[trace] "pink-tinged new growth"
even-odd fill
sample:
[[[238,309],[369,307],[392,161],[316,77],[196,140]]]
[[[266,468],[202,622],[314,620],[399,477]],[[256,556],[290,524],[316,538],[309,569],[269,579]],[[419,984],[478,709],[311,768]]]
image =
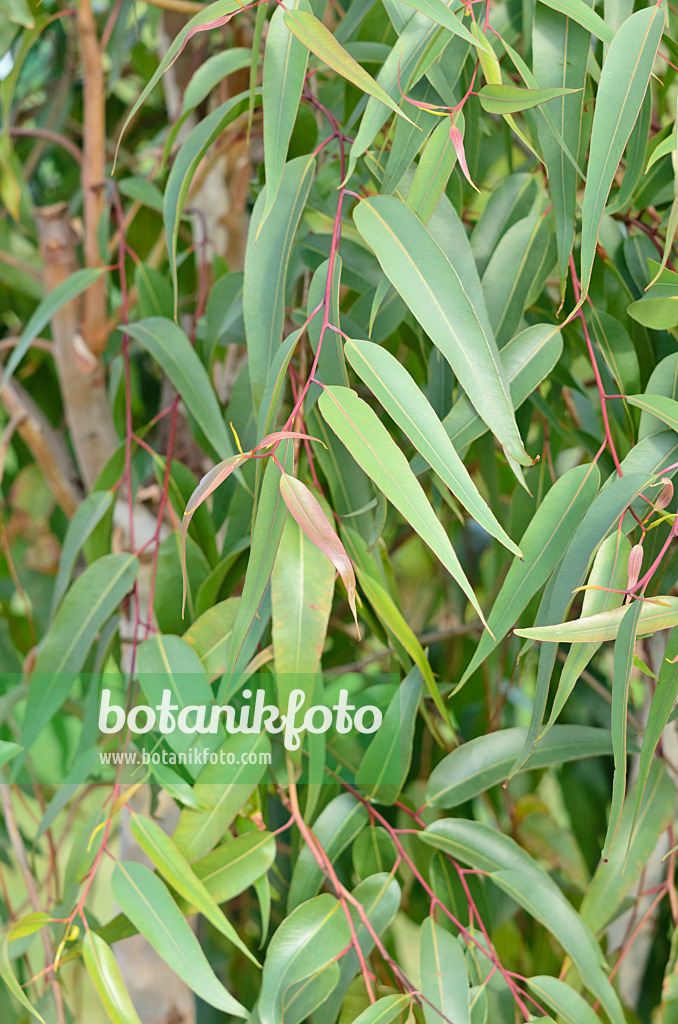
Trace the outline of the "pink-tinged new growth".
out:
[[[188,500],[182,520],[181,531],[181,557],[183,592],[182,597],[182,617],[184,617],[187,589],[186,539],[192,516],[197,509],[216,488],[241,464],[251,457],[252,452],[244,452],[231,457],[214,466],[202,479]]]
[[[252,449],[253,453],[257,453],[278,443],[283,440],[296,439],[317,441],[325,447],[323,442],[319,439],[303,432],[288,430],[280,430],[267,435]]]
[[[628,589],[633,591],[638,581],[642,567],[643,555],[643,551],[642,544],[638,543],[632,548],[629,556],[628,571]]]
[[[667,507],[670,503],[672,499],[674,491],[673,485],[670,479],[663,477],[660,482],[664,485],[655,503],[655,510],[661,510]]]
[[[459,164],[465,177],[471,186],[477,191],[479,191],[471,179],[466,160],[462,134],[459,128],[452,122],[450,126],[449,136],[456,153]]]
[[[360,636],[356,607],[356,579],[352,563],[340,539],[328,521],[319,503],[308,487],[299,480],[282,472],[280,483],[280,492],[289,511],[307,538],[328,557],[338,571],[347,590],[349,604]]]

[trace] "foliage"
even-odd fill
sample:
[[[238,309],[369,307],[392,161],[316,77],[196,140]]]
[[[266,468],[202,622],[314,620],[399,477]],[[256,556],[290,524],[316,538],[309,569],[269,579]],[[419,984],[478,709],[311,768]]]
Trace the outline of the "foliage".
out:
[[[3,435],[0,444],[0,755],[4,828],[0,834],[2,1021],[139,1020],[115,944],[138,933],[199,998],[200,1021],[249,1019],[260,1024],[510,1023],[519,1020],[674,1022],[678,1009],[674,849],[676,759],[672,709],[678,692],[678,507],[671,480],[678,465],[676,11],[669,3],[500,0],[327,0],[110,3],[0,0],[0,271]],[[300,686],[306,705],[336,702],[342,689],[384,713],[374,738],[307,732],[296,751],[264,733],[215,737],[234,771],[166,762],[135,773],[100,752],[185,752],[186,736],[100,732],[99,698],[157,705],[168,686],[180,705],[243,704],[255,681],[282,708]]]

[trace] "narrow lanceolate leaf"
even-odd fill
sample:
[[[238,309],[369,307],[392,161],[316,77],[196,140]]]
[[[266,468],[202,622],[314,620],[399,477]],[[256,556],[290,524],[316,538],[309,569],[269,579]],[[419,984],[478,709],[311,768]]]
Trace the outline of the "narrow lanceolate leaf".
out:
[[[455,749],[438,764],[429,777],[426,789],[426,800],[431,806],[447,808],[458,806],[506,779],[515,760],[523,748],[527,730],[519,727],[504,729],[475,738]],[[612,749],[608,730],[584,726],[556,726],[535,745],[533,753],[521,770],[534,769],[581,758],[610,754]]]
[[[446,358],[472,403],[511,457],[523,465],[531,465],[531,460],[524,450],[516,423],[505,371],[494,339],[482,323],[449,259],[413,211],[394,197],[380,196],[359,202],[354,214],[356,226],[375,253],[385,272],[426,332]]]
[[[182,608],[182,615],[184,614],[187,594],[186,539],[193,514],[207,498],[233,471],[250,457],[252,453],[248,452],[232,456],[221,462],[214,467],[204,476],[188,500],[182,519],[181,528],[181,558],[183,587]]]
[[[167,375],[184,402],[188,411],[213,447],[224,458],[230,458],[234,453],[233,448],[215,392],[206,370],[184,331],[174,321],[161,317],[150,317],[126,326],[126,332],[144,347]]]
[[[266,200],[258,230],[260,231],[270,212],[278,192],[302,92],[308,61],[309,51],[289,29],[284,20],[285,8],[277,7],[270,21],[266,38],[263,73],[263,121],[266,186]],[[295,0],[294,9],[312,13],[307,0]]]
[[[99,631],[132,587],[138,573],[139,565],[136,556],[121,553],[104,556],[88,567],[69,589],[38,652],[27,704],[21,742],[26,751],[34,744],[40,733],[63,703],[73,683],[75,674],[80,672]]]
[[[277,193],[277,200],[264,225],[259,229],[266,203],[266,186],[259,194],[252,213],[246,247],[243,292],[243,310],[246,329],[250,380],[256,417],[259,410],[275,355],[281,344],[285,319],[285,289],[288,265],[295,233],[310,190],[315,168],[315,159],[307,155],[293,159],[285,165]]]
[[[599,1024],[600,1018],[585,999],[573,988],[565,982],[552,976],[537,976],[528,979],[528,985],[535,995],[540,1004],[545,1004],[558,1015],[558,1019],[570,1024]]]
[[[459,36],[469,42],[475,47],[487,50],[487,45],[479,42],[466,28],[460,20],[449,8],[443,0],[404,0],[408,5],[454,34]]]
[[[581,275],[582,295],[588,294],[598,233],[604,209],[616,171],[644,99],[665,22],[663,7],[654,6],[635,13],[623,23],[611,42],[601,75],[597,96],[592,131],[587,179],[582,211]]]
[[[412,1002],[412,996],[405,994],[382,997],[365,1010],[355,1019],[354,1024],[391,1024],[395,1021],[399,1021],[403,1018],[403,1014],[408,1010]]]
[[[257,1006],[258,1016],[262,1024],[282,1024],[286,993],[291,987],[305,978],[309,978],[338,957],[351,941],[350,928],[339,901],[334,897],[326,893],[305,902],[296,908],[282,923],[276,932],[269,946],[263,971],[260,997]]]
[[[559,133],[563,142],[576,161],[580,144],[588,52],[590,47],[590,33],[573,19],[538,2],[534,14],[532,43],[534,74],[540,85],[552,87],[567,87],[573,91],[549,102],[542,109],[545,118],[540,118],[537,127],[542,157],[547,169],[556,230],[559,274],[561,283],[561,299],[564,294],[568,272],[568,262],[574,244],[578,171],[565,153],[561,143],[552,130],[553,125]]]
[[[628,605],[613,610],[555,625],[514,630],[517,635],[530,639],[552,642],[584,643],[596,641],[600,642],[616,639],[624,616],[628,610]],[[678,598],[668,595],[663,595],[635,603],[641,605],[638,624],[637,636],[645,636],[678,624]]]
[[[403,430],[421,454],[478,523],[516,555],[521,556],[520,550],[507,535],[481,496],[452,444],[435,412],[404,366],[384,348],[371,342],[350,340],[345,346],[345,353],[351,364],[394,420]]]
[[[339,387],[326,387],[320,397],[319,408],[324,419],[368,475],[394,505],[445,566],[462,589],[482,619],[482,611],[441,522],[435,514],[421,486],[412,472],[407,460],[373,410],[350,389]]]
[[[163,198],[163,214],[168,247],[168,255],[171,275],[174,288],[174,315],[177,316],[178,305],[177,256],[177,245],[182,212],[195,173],[209,148],[222,132],[247,107],[248,93],[244,92],[231,98],[212,111],[193,128],[179,150],[174,160],[168,179]]]
[[[218,0],[196,14],[181,30],[169,47],[158,67],[149,80],[133,105],[122,126],[118,146],[127,128],[141,107],[165,73],[172,65],[190,39],[198,33],[222,26],[227,23],[235,13],[242,10],[244,5],[243,0]]]
[[[602,856],[605,860],[616,834],[621,816],[626,790],[627,766],[627,733],[628,697],[635,645],[643,602],[637,601],[630,606],[618,610],[625,612],[620,622],[615,644],[612,695],[611,726],[614,762],[613,792],[607,832]]]
[[[457,152],[450,134],[448,122],[445,120],[434,129],[423,150],[407,196],[407,204],[425,224],[429,222],[444,192],[457,159]],[[381,287],[389,289],[389,281],[383,277]],[[463,131],[463,116],[459,112],[457,119]]]
[[[108,1015],[113,1024],[141,1024],[126,988],[125,983],[112,950],[102,938],[90,929],[88,929],[83,940],[83,959],[89,975]]]
[[[469,981],[463,949],[457,937],[436,923],[433,917],[427,917],[422,924],[420,932],[419,963],[422,995],[426,998],[423,1008],[426,1024],[438,1024],[442,1019],[459,1024],[470,1024],[470,1000]]]
[[[372,96],[384,104],[400,116],[410,120],[385,91],[340,44],[329,30],[310,12],[285,10],[284,21],[288,28],[304,45],[310,51],[336,73],[345,78],[363,92]]]
[[[4,982],[6,988],[25,1010],[42,1024],[46,1024],[45,1020],[29,1000],[15,975],[8,948],[9,942],[13,935],[15,925],[10,921],[4,926],[0,946],[0,977]],[[20,925],[21,921],[16,923]]]
[[[167,964],[206,1002],[236,1017],[249,1019],[249,1013],[224,987],[215,975],[190,927],[162,881],[143,864],[120,861],[115,864],[112,883],[113,895],[123,912]]]
[[[539,89],[525,88],[511,85],[498,84],[485,86],[479,91],[479,96],[482,107],[489,113],[498,114],[512,113],[531,108],[559,97],[571,94],[579,90],[567,88],[547,88]]]
[[[46,295],[28,321],[17,344],[13,349],[6,363],[0,384],[0,391],[4,388],[11,378],[15,370],[32,343],[62,307],[76,298],[88,288],[105,272],[106,268],[76,270]]]
[[[313,825],[313,832],[332,863],[340,856],[369,822],[367,807],[350,793],[341,793],[325,807]],[[323,883],[324,875],[309,847],[305,845],[299,855],[293,871],[288,895],[287,908],[288,914],[293,909],[316,895]]]
[[[641,324],[655,330],[669,330],[678,325],[678,289],[675,283],[664,283],[653,283],[639,300],[631,303],[627,309],[628,315]]]
[[[575,529],[597,492],[599,480],[599,470],[593,465],[575,467],[558,480],[543,500],[520,542],[523,560],[514,559],[488,618],[488,630],[483,634],[474,655],[459,684],[463,685],[509,630],[531,599],[544,584],[561,558]]]
[[[540,0],[547,6],[573,20],[607,44],[612,42],[614,35],[612,30],[598,14],[583,0]]]
[[[170,884],[174,890],[188,902],[190,906],[207,918],[217,930],[239,949],[250,960],[257,966],[260,965],[213,899],[209,892],[172,840],[155,821],[132,813],[131,828],[133,836],[159,872]]]
[[[363,756],[356,777],[357,784],[362,787],[368,797],[376,803],[387,805],[394,803],[403,787],[411,764],[413,739],[417,716],[417,709],[422,688],[423,676],[416,666],[410,671],[397,690],[383,718],[382,724]]]
[[[329,522],[319,502],[306,485],[296,478],[283,473],[280,477],[280,492],[287,508],[303,532],[316,547],[325,554],[335,567],[346,587],[349,604],[358,629],[356,603],[356,586],[355,575],[351,561],[341,541]]]
[[[69,581],[79,553],[92,532],[110,509],[114,500],[114,493],[110,491],[94,491],[82,501],[71,520],[68,527],[60,555],[59,566],[53,589],[51,613],[53,617],[68,587]]]

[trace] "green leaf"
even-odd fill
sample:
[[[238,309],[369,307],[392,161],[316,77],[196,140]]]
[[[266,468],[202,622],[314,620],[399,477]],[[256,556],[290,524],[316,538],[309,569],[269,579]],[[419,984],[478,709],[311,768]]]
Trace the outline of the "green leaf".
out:
[[[502,528],[480,494],[446,434],[442,424],[427,399],[402,364],[385,349],[370,342],[349,340],[345,346],[345,353],[353,367],[390,415],[395,420],[429,464],[469,512],[486,531],[501,541],[507,548],[520,557],[521,552]]]
[[[635,348],[627,332],[619,322],[607,313],[594,307],[589,312],[593,328],[593,335],[601,350],[608,366],[622,394],[637,392],[640,387],[640,371]]]
[[[429,222],[444,192],[457,159],[456,151],[450,137],[449,126],[446,119],[434,129],[423,150],[407,195],[407,204],[425,224]],[[455,122],[463,136],[464,128],[463,117],[460,112],[456,118]]]
[[[503,347],[512,336],[519,325],[527,302],[536,288],[540,290],[546,276],[551,272],[555,259],[555,252],[552,223],[548,216],[525,218],[512,225],[500,240],[488,264],[482,280],[490,323],[504,360]],[[512,267],[512,274],[506,274],[506,266]]]
[[[151,317],[126,326],[126,332],[141,344],[164,371],[181,397],[188,411],[222,459],[227,459],[235,454],[215,392],[205,369],[184,331],[172,321],[161,317]]]
[[[41,646],[34,666],[32,682],[26,707],[21,743],[25,750],[30,749],[43,729],[63,704],[73,684],[75,675],[80,672],[101,628],[133,586],[139,569],[137,557],[122,553],[103,556],[86,569],[70,587]]]
[[[383,718],[382,724],[366,750],[356,774],[356,782],[365,792],[366,797],[376,803],[387,805],[393,804],[404,786],[412,759],[414,731],[417,718],[417,710],[421,694],[423,679],[421,672],[415,667],[407,675],[396,692]]]
[[[33,29],[35,25],[35,21],[26,0],[2,0],[2,10],[4,15],[13,23],[29,29]]]
[[[202,810],[187,808],[182,811],[172,839],[186,860],[191,864],[205,857],[224,836],[229,826],[247,801],[266,771],[266,766],[260,759],[262,754],[270,753],[270,742],[266,732],[257,735],[237,734],[229,737],[221,749],[227,759],[233,758],[227,768],[222,764],[208,764],[201,770],[194,787],[194,794],[206,809]],[[250,754],[257,755],[257,763],[243,763]]]
[[[655,6],[635,13],[623,23],[611,42],[600,78],[593,122],[589,156],[588,172],[582,211],[581,278],[582,297],[588,293],[600,224],[605,206],[616,171],[644,99],[665,22],[663,8]],[[575,0],[567,0],[568,7]]]
[[[635,645],[641,614],[643,610],[643,602],[637,600],[629,607],[623,607],[624,614],[620,622],[615,643],[612,694],[611,729],[614,760],[614,771],[612,801],[607,832],[602,857],[606,857],[616,835],[621,816],[626,789],[627,765],[627,731],[628,697]]]
[[[332,863],[353,841],[368,822],[369,818],[367,808],[350,793],[342,793],[331,801],[324,809],[313,825],[313,833]],[[288,917],[292,910],[316,895],[324,879],[324,875],[317,863],[310,848],[305,845],[299,855],[292,874],[287,903]]]
[[[463,949],[458,939],[435,922],[432,916],[422,922],[420,933],[419,963],[422,994],[427,1001],[422,1004],[426,1024],[437,1024],[442,1018],[455,1024],[470,1024],[470,1002],[469,981]]]
[[[320,670],[322,653],[326,637],[334,590],[335,569],[331,561],[306,535],[292,517],[287,517],[271,577],[272,621],[272,634],[279,703],[286,707],[289,691],[295,687],[299,676],[313,676]]]
[[[377,256],[385,272],[426,332],[446,358],[476,409],[511,456],[521,465],[530,465],[531,461],[524,450],[516,424],[504,369],[493,337],[487,332],[462,285],[458,274],[428,230],[408,207],[393,197],[382,196],[360,201],[354,213],[356,226]]]
[[[304,903],[289,914],[277,930],[269,946],[263,971],[261,989],[257,1010],[261,1024],[283,1024],[286,995],[292,986],[316,973],[338,957],[351,941],[350,929],[339,901],[329,894],[322,894]]]
[[[183,94],[181,115],[182,117],[199,105],[222,80],[240,71],[250,67],[252,60],[252,51],[245,47],[235,47],[215,53],[200,65],[192,76]]]
[[[573,533],[598,490],[599,472],[595,464],[576,467],[557,480],[537,509],[520,542],[523,560],[514,559],[488,618],[488,629],[483,635],[470,663],[462,677],[459,688],[465,683],[506,634],[532,598],[544,584],[563,555]]]
[[[525,728],[507,728],[472,739],[451,752],[435,767],[428,780],[426,788],[426,801],[430,806],[446,808],[459,806],[505,780],[516,758],[522,751],[527,732]],[[541,768],[583,758],[611,754],[612,748],[609,730],[577,725],[554,726],[546,737],[539,739],[528,761],[521,767],[521,771]]]
[[[216,904],[227,902],[243,892],[265,874],[274,863],[276,852],[275,837],[269,832],[257,832],[241,834],[215,849],[192,865],[194,871]]]
[[[568,88],[525,88],[511,85],[498,84],[494,85],[485,85],[478,94],[483,109],[490,113],[499,115],[516,112],[531,108],[559,97],[570,95],[580,90]]]
[[[227,23],[232,15],[243,9],[243,0],[217,0],[194,16],[181,30],[171,43],[160,63],[148,81],[126,117],[120,132],[118,146],[129,125],[162,77],[172,65],[191,38],[197,33],[221,26]]]
[[[503,180],[495,190],[491,192],[471,235],[471,246],[479,274],[483,274],[497,244],[512,225],[530,215],[537,193],[536,183],[533,176],[525,173],[517,173]]]
[[[382,997],[364,1011],[355,1019],[354,1024],[391,1024],[395,1021],[402,1020],[402,1014],[410,1008],[412,1001],[412,996],[408,994],[400,994]]]
[[[280,470],[271,460],[266,467],[253,529],[249,561],[241,598],[233,626],[228,650],[226,675],[219,691],[219,700],[224,699],[229,680],[235,669],[264,597],[272,571],[288,511],[279,490]],[[278,459],[286,471],[292,469],[293,445],[288,441],[282,443]]]
[[[199,912],[223,935],[257,966],[258,962],[232,926],[214,900],[209,891],[193,870],[170,837],[152,819],[132,814],[131,819],[131,831],[138,844],[154,865],[158,871],[179,895],[195,910]]]
[[[406,120],[410,120],[386,92],[346,51],[327,28],[311,13],[298,10],[294,11],[287,9],[284,15],[284,21],[288,28],[304,45],[310,51],[336,73],[345,78],[363,92],[372,96]]]
[[[42,1024],[46,1024],[45,1020],[33,1006],[25,994],[14,973],[9,955],[8,946],[13,930],[13,925],[10,921],[4,928],[0,948],[0,975],[10,993],[26,1010]],[[21,920],[17,924],[21,924]]]
[[[108,1015],[113,1024],[141,1024],[128,993],[119,967],[111,949],[104,940],[90,929],[87,929],[83,941],[83,959],[89,975]]]
[[[598,642],[616,639],[624,616],[628,609],[628,605],[613,610],[555,625],[513,630],[517,635],[536,640],[573,643]],[[650,635],[658,630],[668,628],[678,623],[678,598],[661,595],[635,604],[641,604],[638,626],[638,636]]]
[[[633,787],[625,802],[615,840],[606,858],[601,860],[587,889],[580,908],[581,917],[597,935],[601,935],[616,915],[624,900],[647,865],[661,835],[673,821],[676,803],[676,790],[662,763],[655,759],[647,776]],[[637,819],[635,810],[641,801],[643,806]]]
[[[614,32],[605,22],[584,0],[540,0],[552,9],[570,18],[605,43],[611,43],[614,37]]]
[[[112,887],[114,897],[123,912],[161,957],[200,998],[219,1009],[240,1018],[249,1019],[249,1013],[223,986],[212,970],[194,934],[161,880],[142,864],[131,862],[117,861],[113,870]]]
[[[59,566],[52,595],[51,615],[52,619],[67,589],[78,554],[95,528],[113,505],[114,495],[112,491],[96,491],[84,498],[69,523],[60,554]]]
[[[567,1024],[599,1024],[600,1018],[582,996],[565,982],[557,978],[549,976],[536,976],[527,979],[528,985],[540,1002],[545,1003]]]
[[[289,145],[301,98],[309,55],[307,47],[300,42],[285,23],[285,8],[276,8],[269,23],[266,39],[263,73],[263,111],[264,153],[266,184],[266,202],[256,231],[261,230],[274,204],[282,178]],[[306,0],[294,0],[293,9],[311,14],[311,8]]]
[[[222,675],[226,666],[226,659],[231,632],[239,606],[239,598],[228,598],[226,601],[219,602],[208,609],[192,623],[183,635],[182,639],[191,645],[198,655],[209,677],[213,678]]]
[[[410,468],[405,457],[371,408],[350,389],[339,387],[326,387],[320,397],[319,406],[322,416],[366,473],[394,505],[445,566],[464,592],[482,619],[482,611],[445,531],[428,501],[424,492]]]
[[[315,158],[307,155],[290,160],[284,168],[275,204],[263,227],[259,230],[266,204],[266,188],[262,189],[254,206],[248,232],[245,259],[243,294],[243,310],[246,330],[250,380],[256,417],[260,407],[272,364],[282,340],[285,317],[285,294],[287,271],[296,229],[307,200],[315,169]]]
[[[488,49],[487,45],[478,42],[475,38],[466,28],[456,15],[452,12],[443,0],[403,0],[412,8],[446,29],[455,35],[459,36],[469,42],[474,46],[484,50]]]
[[[23,329],[19,342],[13,349],[6,363],[0,384],[0,391],[6,386],[23,357],[33,342],[50,322],[57,312],[84,292],[107,271],[107,268],[89,268],[75,271],[48,293],[35,310]]]
[[[177,153],[171,168],[163,198],[163,212],[171,277],[174,288],[174,313],[176,318],[178,312],[177,247],[181,216],[186,198],[195,173],[209,148],[229,124],[247,108],[248,93],[244,92],[232,97],[212,111],[193,128]]]
[[[670,330],[678,325],[678,290],[674,284],[660,282],[651,285],[640,300],[631,303],[627,309],[628,315],[641,324],[653,330]]]
[[[9,741],[0,741],[0,766],[6,764],[18,754],[22,748],[19,744]]]
[[[569,87],[574,91],[544,105],[543,111],[560,130],[562,140],[576,159],[580,148],[588,52],[590,48],[589,32],[573,19],[539,3],[535,7],[532,42],[534,74],[541,85]],[[575,234],[578,173],[546,120],[541,118],[537,126],[542,157],[547,168],[551,199],[553,203],[562,300],[569,271],[569,258],[573,248]],[[594,17],[594,11],[583,3]]]
[[[646,393],[642,398],[653,400],[655,396],[661,396],[674,400],[678,400],[678,353],[672,353],[657,363],[647,384]],[[638,439],[639,443],[649,437],[665,431],[665,423],[655,415],[651,415],[648,410],[643,409],[638,432]],[[678,418],[674,415],[678,410],[673,410],[672,420],[678,423]]]

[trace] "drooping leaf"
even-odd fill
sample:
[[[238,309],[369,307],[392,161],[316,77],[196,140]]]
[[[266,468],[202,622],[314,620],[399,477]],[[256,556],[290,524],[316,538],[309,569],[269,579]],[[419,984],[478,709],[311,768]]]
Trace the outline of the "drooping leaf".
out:
[[[139,1018],[129,997],[122,974],[111,949],[103,939],[89,928],[83,940],[83,959],[89,975],[106,1010],[113,1024],[140,1024]]]
[[[511,456],[522,466],[532,462],[524,451],[515,420],[504,369],[494,339],[484,327],[470,301],[453,266],[427,229],[408,207],[393,197],[381,196],[362,201],[355,209],[354,218],[358,229],[377,256],[386,274],[402,296],[417,319],[446,358],[476,409]]]
[[[354,1024],[391,1024],[395,1021],[402,1019],[402,1015],[411,1006],[412,998],[409,994],[401,994],[382,997],[365,1010],[355,1019]]]
[[[614,35],[613,31],[598,14],[582,0],[539,0],[552,9],[573,20],[607,44],[612,42]]]
[[[69,580],[79,553],[93,531],[112,506],[114,499],[113,493],[109,491],[96,491],[84,498],[70,521],[61,551],[58,570],[52,596],[52,617],[53,617],[68,587]]]
[[[556,88],[531,89],[511,85],[498,84],[494,85],[486,85],[479,91],[480,103],[487,112],[494,114],[512,113],[531,108],[559,97],[573,94],[579,90],[564,87]]]
[[[518,635],[531,639],[552,642],[585,643],[598,642],[616,639],[624,616],[628,609],[628,605],[613,610],[555,625],[513,630]],[[665,628],[669,628],[678,623],[678,598],[662,595],[636,603],[641,605],[637,636],[646,636]]]
[[[582,297],[588,293],[600,224],[614,176],[644,99],[665,22],[663,8],[655,6],[635,13],[624,22],[612,40],[602,70],[597,96],[591,138],[588,171],[582,211],[581,278]],[[576,0],[567,0],[568,6]]]
[[[356,837],[368,822],[367,808],[350,793],[343,793],[331,801],[313,824],[313,833],[332,863],[341,853]],[[290,884],[287,903],[288,917],[290,912],[316,895],[322,884],[324,876],[308,846],[304,846],[296,862]]]
[[[419,961],[422,994],[425,998],[423,1009],[426,1024],[436,1024],[442,1017],[457,1024],[470,1024],[470,1002],[469,981],[463,949],[457,937],[437,924],[433,917],[428,917],[421,923]]]
[[[670,330],[678,325],[678,290],[673,283],[653,283],[639,300],[631,303],[627,308],[628,315],[641,324],[653,330]]]
[[[319,407],[323,417],[368,475],[407,520],[451,573],[481,617],[482,613],[476,597],[465,575],[447,535],[410,468],[406,459],[372,409],[350,389],[338,387],[326,387],[320,397]]]
[[[249,1013],[224,987],[212,970],[194,934],[161,880],[141,863],[118,861],[114,867],[112,883],[113,894],[121,909],[160,956],[199,997],[219,1009],[239,1018],[249,1019]]]
[[[404,431],[421,454],[476,520],[492,535],[498,538],[507,548],[520,557],[520,550],[510,539],[478,492],[469,474],[458,456],[433,408],[402,364],[385,349],[370,342],[352,340],[346,343],[345,352],[351,364],[391,416]]]
[[[356,783],[364,790],[367,797],[376,803],[390,805],[396,800],[405,782],[411,763],[413,752],[412,748],[417,714],[417,709],[422,689],[423,678],[419,669],[415,667],[410,671],[397,690],[384,716],[380,727],[364,754],[356,775]]]

